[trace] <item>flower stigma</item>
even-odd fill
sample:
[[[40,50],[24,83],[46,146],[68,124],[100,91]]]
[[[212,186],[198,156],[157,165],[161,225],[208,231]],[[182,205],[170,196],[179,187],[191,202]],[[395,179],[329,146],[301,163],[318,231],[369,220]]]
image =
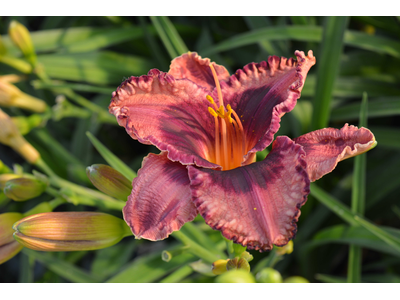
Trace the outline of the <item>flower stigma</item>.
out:
[[[233,110],[229,103],[225,109],[220,84],[213,64],[210,64],[210,68],[212,72],[216,86],[218,96],[219,108],[210,94],[205,97],[214,107],[208,107],[209,113],[214,117],[215,127],[215,148],[214,146],[215,153],[214,158],[210,161],[221,166],[223,170],[229,170],[241,166],[244,157],[246,153],[246,141],[243,126],[237,113]]]

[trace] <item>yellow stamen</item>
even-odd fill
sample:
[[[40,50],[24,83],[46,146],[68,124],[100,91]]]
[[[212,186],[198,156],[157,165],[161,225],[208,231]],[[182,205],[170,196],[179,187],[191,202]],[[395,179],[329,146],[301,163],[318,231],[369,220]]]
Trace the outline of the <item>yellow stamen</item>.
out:
[[[218,117],[218,114],[214,111],[215,110],[210,107],[208,107],[208,110],[211,115],[215,117]]]
[[[215,148],[214,146],[215,153],[213,162],[221,166],[223,170],[230,170],[238,167],[242,164],[244,155],[246,154],[245,150],[246,145],[244,131],[242,124],[239,117],[229,104],[225,108],[223,102],[222,93],[218,78],[214,66],[210,63],[210,68],[213,74],[214,79],[218,96],[219,108],[210,94],[205,97],[211,103],[214,108],[208,107],[209,113],[214,117],[215,127]]]
[[[206,98],[211,104],[214,104],[215,103],[213,98],[209,95],[207,95]]]

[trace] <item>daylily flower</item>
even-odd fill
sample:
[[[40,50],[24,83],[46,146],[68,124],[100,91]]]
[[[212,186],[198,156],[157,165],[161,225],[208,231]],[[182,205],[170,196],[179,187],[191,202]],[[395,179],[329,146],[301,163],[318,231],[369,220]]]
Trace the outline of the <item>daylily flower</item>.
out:
[[[268,156],[262,162],[255,162],[255,154],[270,145],[279,127],[281,117],[294,108],[309,70],[316,62],[311,50],[307,56],[302,51],[295,51],[297,59],[272,56],[267,61],[249,64],[231,76],[225,68],[190,52],[172,60],[168,74],[152,68],[147,75],[130,78],[122,83],[112,95],[109,111],[116,116],[119,124],[124,127],[133,139],[145,144],[152,144],[162,151],[158,155],[150,154],[144,159],[123,212],[125,220],[136,237],[157,240],[163,239],[200,213],[208,225],[222,232],[225,237],[248,248],[263,251],[272,249],[273,245],[283,246],[295,236],[301,206],[306,202],[310,183],[332,170],[340,160],[367,151],[376,144],[374,136],[368,129],[345,125],[341,130],[329,128],[309,133],[293,140],[285,136],[277,137]]]

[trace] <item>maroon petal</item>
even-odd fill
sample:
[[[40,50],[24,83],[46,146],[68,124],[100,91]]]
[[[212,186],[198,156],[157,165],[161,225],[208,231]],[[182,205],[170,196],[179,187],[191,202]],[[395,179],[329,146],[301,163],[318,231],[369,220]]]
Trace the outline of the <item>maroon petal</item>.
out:
[[[137,139],[142,143],[155,145],[162,151],[167,151],[169,159],[186,164],[195,164],[199,166],[215,168],[219,166],[209,162],[210,156],[214,153],[212,144],[214,133],[214,120],[208,111],[209,102],[205,99],[208,91],[187,79],[176,80],[171,75],[153,69],[146,75],[131,78],[122,83],[112,95],[112,100],[108,110],[116,116],[119,124],[125,128],[132,138]]]
[[[194,219],[197,214],[197,211],[191,199],[191,192],[189,186],[189,180],[186,167],[179,163],[170,161],[165,152],[158,155],[150,153],[143,161],[142,166],[132,184],[133,189],[123,210],[124,219],[130,227],[136,238],[143,238],[151,240],[158,240],[165,239],[171,233],[180,229],[183,224]]]
[[[254,152],[260,151],[264,149],[272,142],[274,135],[280,127],[279,123],[282,116],[293,109],[299,97],[309,70],[315,63],[315,58],[311,50],[306,57],[304,52],[296,51],[297,61],[292,58],[288,59],[283,57],[272,56],[266,61],[259,63],[250,63],[230,77],[229,81],[225,82],[221,82],[221,87],[225,104],[230,104],[233,110],[235,110],[242,122],[246,137],[247,151]],[[213,96],[217,93],[214,91]]]
[[[305,203],[309,190],[309,180],[305,170],[306,164],[303,159],[304,151],[301,146],[297,145],[287,137],[278,137],[274,143],[272,150],[264,161],[226,171],[221,171],[206,169],[200,169],[192,166],[188,167],[193,200],[199,212],[204,218],[207,224],[214,229],[220,230],[225,237],[248,248],[263,251],[272,249],[273,245],[283,246],[294,237],[297,230],[296,223],[300,215],[300,207]]]
[[[195,52],[189,52],[172,60],[168,74],[172,75],[176,78],[186,78],[203,87],[211,91],[215,88],[215,84],[213,76],[210,67],[210,59],[206,58],[202,58]],[[229,79],[229,74],[225,67],[214,63],[214,67],[218,76],[219,81]]]
[[[343,128],[339,129],[330,128],[326,128],[311,132],[294,139],[295,142],[303,147],[306,153],[307,171],[311,181],[314,181],[320,178],[334,169],[339,161],[361,154],[373,148],[377,143],[374,136],[371,131],[363,127],[359,129],[355,126],[346,124]]]

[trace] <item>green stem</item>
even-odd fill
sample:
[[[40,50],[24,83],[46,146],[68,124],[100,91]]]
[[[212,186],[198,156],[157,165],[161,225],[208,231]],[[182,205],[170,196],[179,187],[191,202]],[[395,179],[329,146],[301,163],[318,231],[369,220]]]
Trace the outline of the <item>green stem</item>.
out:
[[[187,236],[181,231],[176,231],[172,233],[172,236],[180,241],[185,245],[189,246],[188,252],[190,252],[195,255],[207,262],[212,263],[221,258],[219,257],[213,253],[212,253],[198,244]]]
[[[63,179],[57,176],[45,162],[40,158],[35,163],[35,165],[42,169],[49,177],[50,183],[60,188],[65,188],[70,190],[84,197],[76,197],[73,199],[77,200],[78,204],[102,207],[111,209],[120,210],[125,206],[125,202],[117,200],[109,196],[91,189],[83,187]]]

